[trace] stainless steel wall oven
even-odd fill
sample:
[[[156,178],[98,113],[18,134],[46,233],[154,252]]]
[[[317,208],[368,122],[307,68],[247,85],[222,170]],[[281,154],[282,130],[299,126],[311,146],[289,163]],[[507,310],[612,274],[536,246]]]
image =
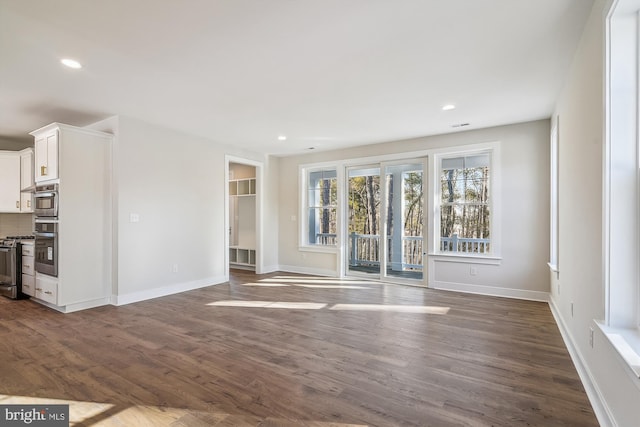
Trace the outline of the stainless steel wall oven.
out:
[[[58,214],[58,204],[59,200],[58,189],[58,184],[45,185],[37,186],[34,195],[34,212],[38,218],[44,217],[53,218],[57,218]]]
[[[35,245],[35,269],[37,272],[57,277],[58,273],[58,224],[56,220],[44,220],[38,216],[35,222],[35,233],[36,238]]]

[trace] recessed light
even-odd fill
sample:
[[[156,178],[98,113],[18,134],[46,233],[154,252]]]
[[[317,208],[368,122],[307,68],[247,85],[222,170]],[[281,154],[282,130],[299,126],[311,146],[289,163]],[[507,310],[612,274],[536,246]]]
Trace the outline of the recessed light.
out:
[[[288,138],[284,135],[279,135],[277,139],[280,141],[284,141]]]
[[[456,106],[452,104],[447,104],[442,107],[442,110],[445,111],[452,110],[456,108]]]
[[[77,61],[72,59],[66,58],[60,61],[62,64],[70,68],[74,69],[78,69],[82,68],[82,65]]]

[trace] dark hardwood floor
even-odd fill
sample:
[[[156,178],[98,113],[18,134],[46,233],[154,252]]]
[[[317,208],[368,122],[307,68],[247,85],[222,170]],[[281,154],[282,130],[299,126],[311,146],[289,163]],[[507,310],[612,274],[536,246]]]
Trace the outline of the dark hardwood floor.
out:
[[[109,306],[63,315],[31,301],[0,300],[0,403],[71,403],[72,425],[155,426],[337,426],[594,426],[598,424],[547,304],[376,283],[341,281],[282,273],[259,276],[235,270],[230,283],[119,307]]]

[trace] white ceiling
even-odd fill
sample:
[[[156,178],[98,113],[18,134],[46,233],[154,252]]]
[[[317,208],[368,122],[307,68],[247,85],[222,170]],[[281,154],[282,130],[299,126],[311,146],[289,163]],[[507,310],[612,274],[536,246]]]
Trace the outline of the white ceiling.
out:
[[[303,152],[310,147],[326,149],[465,130],[550,117],[593,2],[589,0],[95,0],[0,0],[0,139],[28,140],[28,132],[54,121],[82,126],[116,114],[133,117],[219,142],[279,155]],[[85,66],[80,70],[67,69],[58,62],[64,57],[75,58]],[[440,110],[447,102],[458,105],[454,111]],[[466,128],[451,128],[458,123],[470,123]],[[276,138],[284,133],[289,139],[283,143]]]

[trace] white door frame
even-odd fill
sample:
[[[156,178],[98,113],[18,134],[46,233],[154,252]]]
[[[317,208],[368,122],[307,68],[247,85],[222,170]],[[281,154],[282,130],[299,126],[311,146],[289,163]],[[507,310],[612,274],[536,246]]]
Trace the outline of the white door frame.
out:
[[[342,169],[344,180],[344,195],[342,199],[342,231],[340,236],[342,243],[339,253],[339,265],[340,277],[368,278],[372,280],[379,280],[387,282],[428,287],[428,264],[427,260],[428,246],[430,239],[430,231],[428,219],[429,197],[429,157],[426,153],[419,156],[406,158],[402,157],[390,159],[381,158],[374,162],[346,163]],[[387,232],[387,217],[386,194],[387,190],[386,175],[386,170],[388,166],[400,165],[410,163],[421,163],[423,172],[423,207],[425,214],[423,220],[423,251],[422,255],[423,275],[421,281],[389,276],[384,273],[386,269],[387,250],[385,237]],[[379,168],[381,200],[380,231],[381,240],[380,245],[380,271],[378,276],[368,276],[349,273],[348,261],[349,255],[348,214],[348,190],[349,184],[348,169],[362,168],[370,167]]]
[[[253,160],[229,155],[225,155],[225,189],[224,193],[225,197],[224,206],[225,212],[224,219],[225,271],[225,275],[228,281],[230,268],[229,257],[229,229],[230,225],[229,210],[229,167],[230,163],[235,163],[253,166],[256,168],[256,221],[255,227],[256,231],[256,263],[255,270],[256,274],[260,274],[264,272],[263,257],[263,193],[264,179],[263,181],[264,167],[263,162]]]

